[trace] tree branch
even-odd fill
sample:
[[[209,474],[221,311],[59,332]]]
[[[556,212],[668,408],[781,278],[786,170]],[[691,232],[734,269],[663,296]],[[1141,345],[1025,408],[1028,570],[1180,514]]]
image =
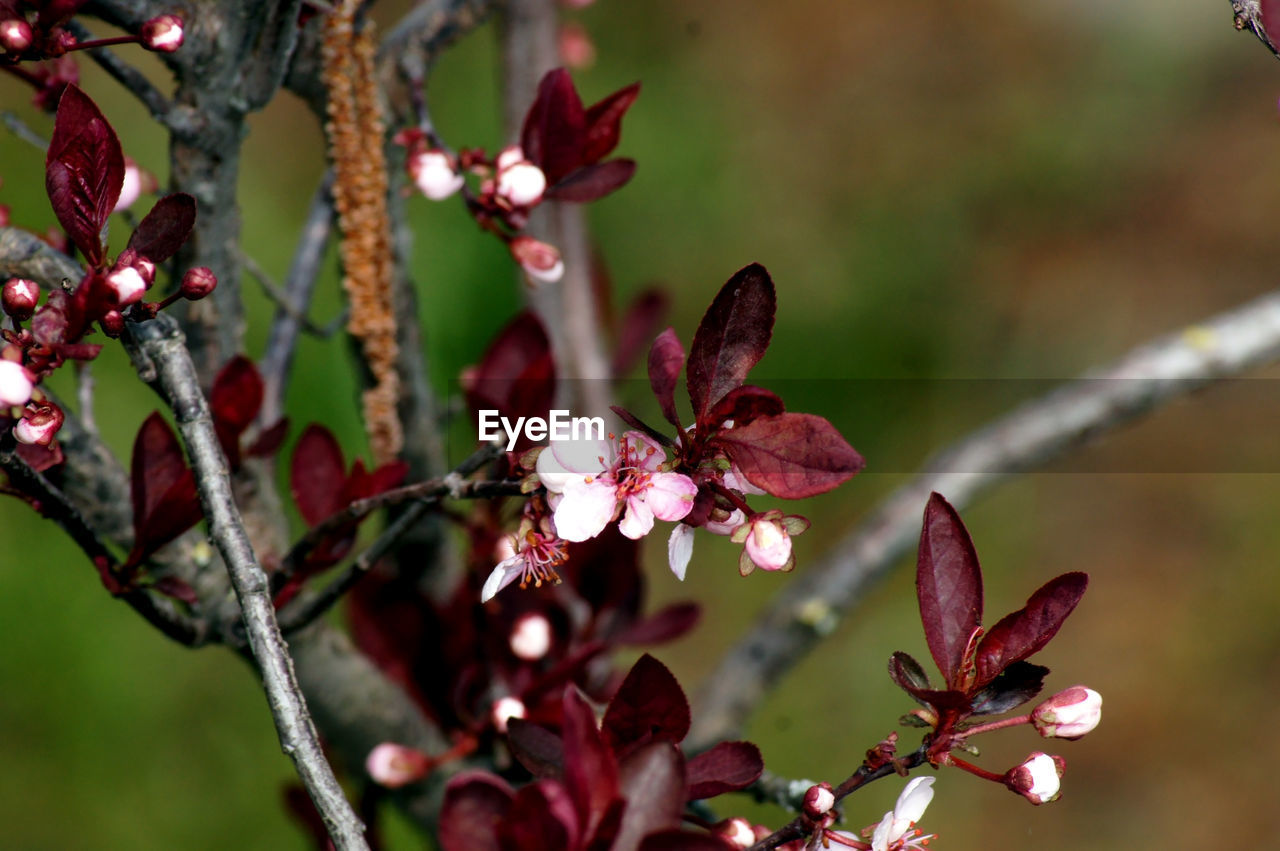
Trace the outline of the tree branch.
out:
[[[207,404],[182,335],[171,318],[162,315],[149,322],[128,326],[129,343],[154,366],[154,388],[171,407],[187,448],[210,535],[225,562],[242,611],[249,643],[260,672],[284,753],[291,758],[338,849],[367,849],[363,834],[364,827],[346,799],[324,755],[298,684],[288,649],[277,624],[265,572],[256,560],[232,494],[226,459],[222,453]]]
[[[1008,476],[1041,466],[1101,434],[1115,430],[1198,388],[1280,359],[1280,291],[1137,348],[1113,364],[1070,383],[999,418],[936,455],[915,479],[894,492],[836,546],[825,561],[798,576],[725,656],[699,689],[690,741],[695,749],[734,735],[763,697],[820,639],[833,631],[841,618],[913,545],[919,534],[921,513],[931,491],[940,491],[959,509]]]

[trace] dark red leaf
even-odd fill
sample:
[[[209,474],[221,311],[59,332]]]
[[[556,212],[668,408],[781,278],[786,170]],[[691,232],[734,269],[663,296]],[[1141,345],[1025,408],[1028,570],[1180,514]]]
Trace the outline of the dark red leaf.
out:
[[[627,425],[651,437],[661,445],[672,448],[676,445],[674,440],[641,420],[635,415],[620,406],[611,405],[610,409]]]
[[[408,463],[400,460],[394,460],[380,466],[368,475],[367,484],[360,498],[372,496],[397,487],[403,482],[408,473],[409,469]]]
[[[927,687],[927,679],[919,665],[913,658],[903,652],[895,652],[891,657],[889,664],[889,674],[896,684],[923,706],[941,710],[945,709],[960,710],[968,707],[968,698],[964,692],[957,690],[935,690]]]
[[[730,847],[723,841],[707,833],[692,833],[676,829],[672,829],[649,834],[640,844],[639,851],[725,851]]]
[[[198,596],[193,588],[186,581],[174,576],[165,576],[156,580],[152,587],[162,594],[194,606],[199,602]]]
[[[680,742],[688,732],[690,725],[690,712],[686,696],[675,677],[664,665],[649,654],[645,654],[635,663],[610,702],[604,716],[601,728],[603,738],[615,752],[620,753],[633,745],[653,739],[662,739],[675,743]]]
[[[253,362],[243,356],[237,355],[224,366],[215,377],[210,394],[210,407],[215,422],[224,426],[238,437],[255,419],[263,401],[264,384]]]
[[[119,197],[124,178],[123,154],[115,132],[94,103],[76,86],[68,85],[60,98],[53,134],[46,155],[46,189],[58,221],[92,266],[99,266],[104,258],[101,232]]]
[[[744,385],[729,392],[712,408],[706,419],[707,425],[718,425],[731,420],[736,427],[741,427],[760,417],[767,416],[774,416],[784,413],[785,407],[781,399],[775,394],[763,388],[750,385]]]
[[[721,431],[715,438],[752,484],[775,496],[793,499],[804,498],[829,491],[853,476],[866,466],[862,456],[853,449],[826,419],[812,414],[785,413],[759,417],[743,426]]]
[[[513,718],[508,721],[508,744],[513,755],[530,773],[539,778],[560,778],[564,772],[564,748],[561,738],[542,726],[521,719]]]
[[[548,199],[577,203],[585,203],[597,200],[617,190],[631,180],[636,170],[636,161],[626,158],[617,158],[605,162],[586,166],[570,173],[549,188],[543,195]]]
[[[503,820],[512,801],[513,794],[509,786],[499,778],[484,772],[472,770],[460,773],[451,779],[446,788],[439,819],[438,840],[442,851],[501,851],[498,835],[498,826]]]
[[[513,422],[520,417],[546,417],[553,403],[556,389],[555,368],[548,336],[540,320],[532,312],[526,311],[518,315],[501,331],[490,345],[467,388],[468,403],[474,413],[485,408],[495,410]],[[520,452],[533,444],[522,434],[515,449]]]
[[[611,94],[587,109],[586,114],[586,133],[583,154],[583,163],[597,163],[606,156],[617,146],[620,136],[620,125],[622,118],[637,98],[640,90],[640,83],[636,82]]]
[[[553,186],[584,163],[582,155],[586,138],[587,120],[585,109],[567,71],[561,67],[547,73],[540,82],[536,98],[525,118],[521,138],[521,145],[526,158],[543,170],[549,186]]]
[[[289,418],[281,418],[277,422],[261,431],[256,439],[246,450],[246,454],[257,457],[268,457],[275,454],[283,444],[288,432]]]
[[[1044,679],[1049,672],[1048,668],[1020,660],[1010,665],[975,695],[970,702],[971,712],[976,715],[1000,714],[1015,708],[1037,696],[1043,689]]]
[[[926,506],[919,546],[916,581],[919,606],[926,639],[931,653],[949,688],[955,688],[974,634],[980,629],[983,609],[983,592],[980,566],[970,537],[955,509],[939,494],[934,492]]]
[[[650,288],[637,296],[627,308],[619,323],[612,367],[612,375],[619,377],[629,372],[636,359],[644,352],[644,347],[654,336],[669,308],[669,297],[662,291]]]
[[[1027,658],[1044,647],[1053,637],[1080,600],[1087,587],[1088,577],[1085,573],[1073,572],[1056,577],[1037,590],[1028,600],[1025,607],[1002,618],[983,638],[978,646],[976,657],[976,686],[982,686],[991,681],[1013,663]]]
[[[570,686],[565,690],[562,707],[562,735],[564,746],[564,781],[579,816],[579,823],[586,826],[588,835],[602,817],[607,806],[618,794],[618,770],[613,755],[608,749],[596,724],[595,714],[576,686]]]
[[[701,615],[701,607],[695,603],[677,603],[666,607],[651,615],[630,625],[614,637],[614,643],[624,645],[650,645],[673,640],[683,635],[695,627]]]
[[[335,437],[323,426],[312,424],[304,431],[295,447],[291,465],[290,485],[292,494],[300,513],[308,525],[315,525],[342,507],[342,496],[347,476],[342,451]]]
[[[56,441],[47,446],[35,444],[17,444],[15,453],[36,472],[42,472],[62,464],[65,459],[64,454],[59,443]]]
[[[202,515],[196,492],[194,477],[187,465],[181,446],[168,423],[157,411],[145,420],[134,441],[131,468],[131,492],[135,537],[134,547],[128,564],[137,564],[199,521]]]
[[[159,199],[139,224],[128,241],[127,248],[133,249],[140,255],[158,264],[175,254],[189,236],[194,226],[196,215],[196,200],[186,193],[175,193]]]
[[[685,802],[685,775],[683,759],[677,746],[669,741],[653,741],[634,752],[622,762],[619,768],[619,785],[627,803],[612,851],[634,851],[647,834],[679,826]]]
[[[724,793],[743,789],[755,782],[763,772],[764,766],[761,754],[757,746],[747,741],[722,742],[689,760],[686,766],[687,800],[710,798]]]
[[[776,307],[776,296],[773,284],[764,266],[751,264],[738,272],[723,286],[703,317],[695,335],[687,366],[688,390],[698,425],[706,424],[706,412],[727,393],[742,384],[749,371],[762,357],[770,342]]]
[[[516,793],[504,820],[500,823],[498,833],[503,848],[509,851],[523,851],[537,849],[573,849],[577,847],[582,832],[576,820],[573,805],[563,787],[552,781],[539,781],[521,788]]]
[[[685,358],[685,351],[673,328],[667,328],[654,341],[648,356],[648,375],[651,388],[667,421],[678,428],[682,427],[675,403],[674,392]]]

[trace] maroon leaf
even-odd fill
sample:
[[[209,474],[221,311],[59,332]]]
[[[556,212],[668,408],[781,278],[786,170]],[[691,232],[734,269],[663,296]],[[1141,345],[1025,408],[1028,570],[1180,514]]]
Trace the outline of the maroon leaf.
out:
[[[667,421],[678,428],[682,428],[675,404],[674,392],[685,358],[685,352],[673,328],[667,328],[654,341],[648,356],[648,375],[651,388]]]
[[[896,651],[891,657],[889,664],[889,673],[894,682],[919,703],[924,706],[939,709],[961,710],[967,707],[968,698],[964,692],[957,690],[936,690],[929,688],[927,678],[917,662],[907,654]]]
[[[562,707],[562,734],[564,745],[564,781],[579,816],[579,823],[586,826],[588,835],[604,814],[606,807],[618,794],[617,766],[597,727],[594,713],[575,685],[565,689]]]
[[[123,154],[116,134],[95,104],[76,86],[69,84],[60,98],[53,134],[46,154],[46,189],[58,221],[92,266],[99,266],[103,259],[102,230],[119,197],[124,178]]]
[[[705,413],[728,392],[743,383],[747,374],[763,355],[770,341],[776,308],[776,297],[773,284],[765,268],[758,264],[751,264],[738,272],[724,285],[703,317],[695,335],[687,366],[688,390],[698,424],[706,424]]]
[[[288,432],[288,417],[282,418],[272,425],[262,430],[252,444],[246,449],[246,454],[257,457],[268,457],[275,454],[283,444]]]
[[[582,158],[587,126],[586,112],[567,71],[561,67],[547,73],[540,82],[537,95],[524,121],[520,143],[526,158],[543,170],[549,186],[553,186],[584,163]]]
[[[636,360],[644,352],[644,347],[654,336],[669,308],[669,297],[658,289],[649,289],[637,296],[628,307],[620,320],[612,367],[612,374],[619,377],[628,372]]]
[[[632,428],[642,432],[652,438],[661,445],[668,447],[674,447],[676,441],[649,425],[627,410],[617,405],[611,405],[610,409],[625,423]]]
[[[919,546],[916,583],[920,612],[929,649],[949,688],[956,688],[971,641],[981,626],[983,603],[982,577],[978,560],[970,537],[955,509],[939,494],[934,492],[926,506]]]
[[[139,224],[129,239],[127,247],[157,264],[166,260],[174,254],[188,238],[194,226],[196,215],[196,203],[193,197],[185,193],[175,193],[159,199]]]
[[[637,82],[609,95],[586,110],[586,131],[583,158],[583,163],[596,163],[605,157],[617,146],[620,135],[620,122],[638,96],[641,85]]]
[[[757,746],[745,741],[722,742],[689,760],[686,766],[687,800],[694,800],[708,798],[724,793],[743,789],[755,782],[763,772],[764,766],[761,754]]]
[[[508,720],[508,744],[513,755],[530,773],[539,778],[560,778],[564,772],[564,749],[562,739],[542,726],[516,718]]]
[[[976,686],[982,686],[991,681],[1009,666],[1030,656],[1044,647],[1053,637],[1080,600],[1087,587],[1088,577],[1085,573],[1073,572],[1059,576],[1045,584],[1029,598],[1025,607],[1002,618],[984,637],[978,645],[976,656]]]
[[[315,525],[341,508],[341,496],[346,480],[346,471],[342,451],[335,437],[323,426],[312,424],[304,431],[295,447],[291,466],[290,485],[292,494],[300,513],[308,525]]]
[[[540,781],[521,788],[515,795],[504,819],[498,826],[498,836],[504,849],[571,849],[577,847],[580,831],[575,817],[573,805],[563,787],[551,781]]]
[[[731,420],[736,427],[741,427],[760,417],[767,416],[774,416],[784,413],[785,407],[781,399],[775,394],[763,388],[750,385],[744,385],[729,392],[712,408],[706,419],[706,423],[717,425]]]
[[[793,499],[804,498],[829,491],[853,476],[866,466],[862,456],[854,450],[828,421],[816,414],[784,413],[780,415],[759,417],[743,426],[722,431],[715,438],[751,483],[775,496]]]
[[[460,773],[451,779],[446,788],[439,819],[438,840],[442,851],[501,851],[498,835],[498,828],[511,804],[513,794],[509,786],[499,778],[484,772],[472,770]]]
[[[613,641],[617,644],[630,645],[649,645],[674,640],[694,628],[700,618],[701,608],[697,603],[677,603],[664,608],[648,617],[633,623],[615,636]]]
[[[165,576],[156,580],[152,587],[162,594],[194,606],[199,602],[197,593],[187,582],[175,576]]]
[[[653,739],[663,739],[675,743],[680,742],[688,732],[690,725],[690,712],[686,696],[673,674],[661,662],[646,653],[635,663],[610,702],[604,716],[601,728],[603,738],[617,754],[634,745]]]
[[[212,415],[216,423],[226,428],[237,437],[252,423],[261,407],[264,389],[263,381],[253,362],[243,356],[237,355],[224,366],[215,377],[210,394],[210,404]]]
[[[974,715],[1000,714],[1008,711],[1032,699],[1042,691],[1044,679],[1049,672],[1048,668],[1020,660],[1010,665],[971,699],[970,708]]]
[[[556,387],[555,368],[548,336],[540,320],[532,312],[525,311],[515,317],[494,339],[474,374],[474,378],[467,388],[468,403],[472,410],[493,409],[514,422],[517,417],[546,416],[554,400]],[[531,443],[523,434],[516,446],[517,452],[528,448]]]
[[[619,189],[633,178],[636,168],[636,161],[626,158],[617,158],[606,162],[586,166],[570,173],[548,189],[545,193],[546,198],[565,202],[584,203],[594,201]]]
[[[653,741],[633,753],[619,766],[619,785],[627,803],[618,833],[610,851],[634,851],[647,834],[679,826],[685,802],[685,774],[682,756],[677,746],[669,741]]]
[[[196,492],[194,477],[187,465],[181,446],[169,425],[157,411],[145,420],[135,439],[131,464],[131,487],[135,540],[128,564],[135,565],[198,522],[202,515]]]

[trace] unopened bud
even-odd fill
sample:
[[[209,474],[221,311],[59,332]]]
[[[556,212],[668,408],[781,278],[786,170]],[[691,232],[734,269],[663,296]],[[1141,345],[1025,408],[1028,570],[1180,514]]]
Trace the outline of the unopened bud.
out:
[[[596,57],[596,49],[587,31],[579,24],[575,22],[567,22],[561,25],[558,34],[558,50],[561,61],[565,66],[575,69],[585,69],[593,65]]]
[[[8,407],[25,405],[30,399],[34,386],[34,379],[31,373],[21,364],[12,360],[0,359],[0,405]]]
[[[494,165],[496,171],[502,171],[520,162],[527,161],[522,148],[518,145],[511,145],[502,149],[497,156],[495,160]]]
[[[752,520],[749,532],[744,542],[746,554],[755,565],[765,570],[775,571],[784,569],[791,563],[792,551],[792,543],[788,532],[779,520],[761,516]]]
[[[508,722],[513,718],[524,719],[528,713],[524,703],[517,698],[510,696],[506,696],[495,700],[491,708],[491,718],[498,732],[505,734],[508,729]]]
[[[143,184],[141,169],[131,158],[126,157],[123,183],[116,203],[113,212],[118,212],[129,208],[140,196]]]
[[[38,285],[32,280],[20,278],[10,278],[3,287],[2,303],[4,312],[18,321],[24,321],[31,317],[38,303],[40,295]]]
[[[1069,739],[1078,739],[1089,733],[1099,724],[1101,716],[1102,698],[1098,692],[1083,686],[1074,686],[1040,703],[1031,713],[1033,724],[1042,736]]]
[[[27,411],[14,428],[14,436],[20,443],[46,446],[50,444],[63,424],[65,417],[59,406],[46,403]]]
[[[191,267],[184,275],[180,285],[180,292],[183,297],[193,301],[201,299],[213,292],[217,285],[217,279],[209,267]]]
[[[1011,790],[1021,795],[1035,805],[1047,803],[1057,799],[1060,794],[1060,779],[1065,770],[1065,761],[1059,756],[1036,752],[1028,757],[1023,763],[1007,772],[1004,778],[1005,785]]]
[[[712,834],[725,841],[732,847],[738,849],[748,849],[757,841],[756,832],[750,822],[741,817],[733,817],[722,821],[712,826],[711,830]]]
[[[546,176],[541,169],[527,160],[520,160],[504,167],[500,167],[496,177],[495,193],[515,207],[532,206],[540,201],[547,186]]]
[[[835,804],[835,799],[830,784],[824,782],[813,786],[806,791],[803,803],[803,810],[805,815],[812,820],[817,821],[823,818]]]
[[[144,23],[139,33],[143,46],[152,51],[170,53],[175,51],[182,45],[184,37],[183,28],[183,21],[179,16],[172,14],[164,14],[151,19]]]
[[[136,268],[130,265],[116,268],[106,276],[105,283],[111,291],[118,306],[123,307],[137,302],[141,300],[147,288],[147,282]]]
[[[523,615],[516,620],[509,639],[510,648],[515,656],[526,661],[537,661],[546,656],[552,645],[552,634],[550,621],[540,613],[532,612]]]
[[[395,743],[385,742],[375,747],[368,755],[365,766],[368,774],[374,781],[387,788],[397,788],[416,781],[425,776],[431,766],[429,757],[422,752]]]
[[[452,196],[464,186],[465,178],[458,171],[453,158],[440,149],[427,149],[410,154],[406,162],[407,171],[420,191],[430,200],[443,200]]]
[[[112,310],[104,314],[100,320],[100,325],[105,335],[113,339],[120,337],[124,330],[125,325],[124,316],[118,311]]]
[[[11,53],[21,53],[31,46],[34,36],[32,29],[27,21],[20,18],[10,18],[0,22],[0,47]]]
[[[511,255],[532,280],[543,283],[553,283],[561,279],[564,272],[564,264],[556,247],[527,236],[519,236],[512,240],[509,246]]]

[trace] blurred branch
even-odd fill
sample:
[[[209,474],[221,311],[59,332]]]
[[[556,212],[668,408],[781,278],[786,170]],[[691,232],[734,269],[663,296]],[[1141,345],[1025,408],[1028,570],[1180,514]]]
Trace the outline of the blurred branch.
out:
[[[290,757],[338,849],[366,849],[363,825],[352,809],[325,758],[294,671],[289,652],[277,624],[265,572],[256,560],[232,493],[226,460],[222,453],[209,409],[181,332],[172,319],[162,314],[152,321],[129,325],[127,344],[154,367],[153,387],[172,409],[187,449],[210,535],[225,562],[242,611],[249,642],[261,675],[283,750]]]
[[[909,551],[919,535],[922,510],[931,491],[940,491],[959,509],[1009,476],[1034,469],[1204,386],[1280,359],[1280,292],[1276,292],[1135,349],[1111,365],[1088,374],[991,422],[935,456],[915,479],[892,493],[836,546],[826,560],[798,576],[727,653],[699,690],[691,740],[697,748],[734,735],[768,692],[820,639],[831,633],[850,608]]]
[[[35,131],[13,112],[6,110],[0,112],[0,120],[9,132],[19,139],[35,147],[42,153],[47,152],[48,140]]]
[[[0,227],[0,280],[12,277],[22,277],[33,280],[47,290],[59,288],[64,280],[78,282],[85,273],[78,263],[50,246],[32,233],[12,227]]]

